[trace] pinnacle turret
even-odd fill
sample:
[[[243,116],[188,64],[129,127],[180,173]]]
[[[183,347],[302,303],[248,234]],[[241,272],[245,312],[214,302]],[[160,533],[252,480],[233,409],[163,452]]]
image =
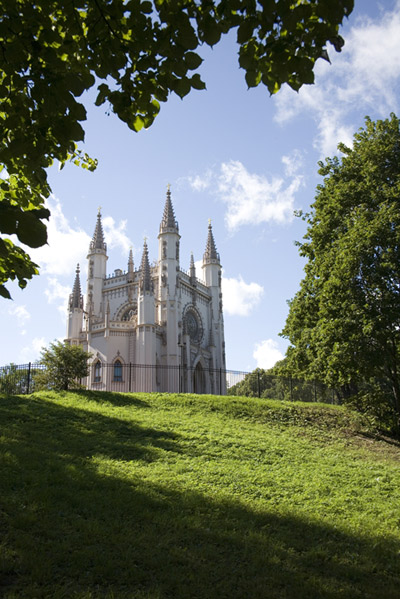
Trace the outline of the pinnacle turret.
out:
[[[147,291],[148,292],[152,292],[152,284],[151,280],[150,267],[148,255],[148,249],[146,239],[143,246],[143,252],[141,264],[140,285],[140,290],[142,293]]]
[[[218,262],[219,264],[220,257],[217,251],[213,235],[211,221],[209,221],[208,230],[208,234],[206,248],[205,252],[203,256],[203,263],[210,262]]]
[[[178,232],[179,230],[178,222],[176,221],[172,204],[171,199],[171,194],[170,187],[168,186],[163,216],[160,226],[160,232],[164,232],[168,230],[173,230],[173,232]]]
[[[90,251],[95,251],[93,250],[99,249],[107,251],[107,247],[105,242],[104,237],[101,219],[101,213],[99,208],[97,220],[93,237],[90,243]]]
[[[131,248],[129,252],[128,265],[128,272],[133,272],[134,268],[133,253]]]
[[[196,268],[195,266],[193,253],[191,253],[190,264],[190,271],[189,269],[190,274],[190,278],[195,280],[196,278]]]
[[[83,309],[83,297],[81,293],[80,276],[80,268],[78,263],[76,270],[76,274],[72,292],[69,298],[69,309],[72,310],[75,308]]]

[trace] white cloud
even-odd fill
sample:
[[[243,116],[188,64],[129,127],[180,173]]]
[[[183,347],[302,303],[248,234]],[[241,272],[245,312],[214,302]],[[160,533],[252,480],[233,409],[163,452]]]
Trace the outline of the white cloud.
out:
[[[116,248],[120,248],[123,253],[128,254],[131,246],[132,248],[132,243],[125,233],[126,229],[127,221],[123,220],[116,224],[114,219],[110,216],[107,216],[102,219],[102,223],[104,232],[105,240],[107,244],[110,249]]]
[[[256,344],[253,355],[257,363],[257,367],[265,369],[268,369],[274,366],[276,362],[280,360],[285,356],[281,353],[278,348],[278,344],[272,339],[267,339]]]
[[[259,303],[264,292],[263,287],[257,283],[253,282],[247,284],[239,274],[239,278],[230,278],[222,277],[222,288],[224,308],[224,312],[229,315],[248,316],[253,309]]]
[[[56,197],[51,196],[46,203],[51,212],[51,215],[47,226],[48,230],[48,245],[32,250],[28,249],[32,259],[40,265],[40,274],[59,275],[69,275],[73,273],[77,263],[82,261],[86,256],[91,238],[86,232],[78,228],[74,229],[70,224],[63,212],[61,203]]]
[[[291,221],[293,217],[295,194],[304,180],[301,175],[296,174],[301,164],[300,153],[296,151],[293,155],[284,157],[282,161],[289,178],[286,182],[282,177],[274,176],[269,180],[264,176],[249,172],[241,162],[232,160],[221,164],[219,172],[212,174],[209,170],[204,178],[199,177],[189,178],[190,185],[196,190],[212,187],[218,198],[228,206],[225,216],[225,223],[230,231],[236,231],[240,226],[274,221],[281,224]]]
[[[53,277],[48,277],[48,286],[45,291],[45,295],[46,295],[49,303],[54,303],[61,299],[65,305],[73,288],[60,284],[57,278]]]
[[[58,304],[57,308],[60,314],[63,321],[65,322],[66,316],[67,304],[70,294],[72,290],[72,286],[62,285],[56,277],[48,277],[48,286],[44,292],[47,298],[48,304]]]
[[[46,346],[46,341],[44,337],[36,337],[32,339],[32,340],[30,345],[24,347],[21,351],[20,355],[20,359],[21,363],[34,362],[39,361],[40,357],[41,350]]]
[[[198,191],[202,191],[210,186],[213,179],[213,173],[211,169],[209,169],[202,175],[189,176],[188,179],[190,185],[194,190]]]
[[[290,177],[294,176],[303,168],[304,164],[303,156],[300,150],[294,149],[289,155],[283,156],[281,160],[284,165],[285,169],[285,174]]]
[[[20,330],[20,335],[25,335],[26,331],[25,326],[27,322],[31,317],[31,313],[27,310],[25,305],[14,305],[8,308],[8,314],[16,319],[16,323]]]
[[[294,205],[294,194],[300,188],[301,177],[295,177],[286,187],[284,179],[275,176],[269,181],[266,177],[250,173],[246,169],[239,161],[233,161],[222,164],[218,185],[218,191],[222,199],[228,206],[225,218],[228,229],[232,231],[245,224],[258,224],[262,222],[274,221],[278,223],[282,223],[292,220]]]
[[[391,111],[396,111],[398,107],[398,97],[400,78],[400,62],[398,58],[400,51],[400,2],[396,2],[395,10],[383,12],[380,19],[361,18],[345,33],[345,45],[340,55],[330,49],[331,66],[321,59],[316,66],[316,83],[312,86],[303,86],[297,94],[288,88],[283,89],[275,98],[277,110],[276,120],[283,123],[302,113],[308,113],[311,118],[317,122],[319,134],[314,144],[323,156],[335,154],[339,140],[350,146],[355,126],[346,120],[354,109],[358,116],[373,112],[384,118]]]

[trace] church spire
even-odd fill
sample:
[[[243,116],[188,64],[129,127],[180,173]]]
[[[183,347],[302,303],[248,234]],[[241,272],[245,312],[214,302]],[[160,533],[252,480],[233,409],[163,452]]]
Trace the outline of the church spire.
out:
[[[213,262],[215,261],[219,262],[220,258],[218,252],[217,252],[215,243],[212,230],[211,220],[209,220],[208,229],[208,234],[206,248],[205,252],[203,256],[203,263],[209,262]]]
[[[107,251],[107,247],[105,242],[104,237],[101,219],[101,212],[99,207],[97,216],[97,220],[93,237],[90,243],[90,251],[95,251],[93,250],[99,249]]]
[[[160,226],[160,232],[164,232],[167,230],[173,230],[173,232],[178,232],[179,228],[178,224],[175,218],[174,212],[171,200],[171,196],[170,185],[168,185],[167,189],[166,200],[164,208],[163,217]]]
[[[133,255],[132,248],[130,248],[128,262],[128,272],[133,272],[134,266]]]
[[[196,279],[196,268],[195,266],[193,252],[191,253],[190,264],[190,271],[189,269],[190,275],[190,277],[194,283]]]
[[[152,285],[150,271],[150,267],[148,253],[147,240],[146,242],[146,238],[144,241],[142,259],[141,264],[140,285],[140,289],[142,293],[147,291],[148,292],[152,292]]]
[[[69,303],[69,309],[72,310],[75,308],[83,309],[83,297],[81,293],[80,276],[80,269],[79,264],[77,264],[76,273],[75,279],[73,287],[72,294],[70,294]]]

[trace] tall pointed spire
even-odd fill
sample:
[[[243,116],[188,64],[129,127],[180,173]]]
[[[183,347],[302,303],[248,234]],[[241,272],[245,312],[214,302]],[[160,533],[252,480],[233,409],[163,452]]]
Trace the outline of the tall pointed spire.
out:
[[[219,262],[220,258],[218,252],[217,252],[215,243],[212,230],[211,220],[209,220],[208,229],[208,234],[206,248],[205,252],[203,256],[203,263],[210,262]]]
[[[190,263],[190,267],[189,274],[190,272],[190,277],[195,283],[196,277],[196,268],[195,266],[193,253],[191,253]]]
[[[152,284],[151,280],[150,267],[148,253],[147,240],[146,242],[146,238],[144,241],[142,258],[141,265],[140,284],[140,288],[141,292],[152,292]]]
[[[75,280],[74,283],[72,293],[69,298],[69,309],[71,310],[77,308],[83,309],[83,297],[81,293],[80,276],[80,269],[79,264],[77,264]]]
[[[132,248],[130,248],[128,261],[128,265],[127,282],[131,284],[134,280],[134,264],[133,257]],[[128,293],[131,293],[132,289],[130,287]],[[131,297],[128,298],[131,300]]]
[[[131,272],[133,271],[134,267],[133,255],[132,248],[130,248],[128,262],[128,271]]]
[[[97,220],[93,237],[90,243],[90,251],[98,249],[102,250],[107,251],[107,247],[105,242],[104,237],[101,219],[101,212],[99,207],[97,216]]]
[[[164,232],[168,230],[173,230],[173,232],[178,232],[179,228],[178,224],[175,218],[174,212],[171,200],[171,196],[170,185],[168,185],[167,189],[166,200],[164,208],[163,217],[160,226],[160,232]]]

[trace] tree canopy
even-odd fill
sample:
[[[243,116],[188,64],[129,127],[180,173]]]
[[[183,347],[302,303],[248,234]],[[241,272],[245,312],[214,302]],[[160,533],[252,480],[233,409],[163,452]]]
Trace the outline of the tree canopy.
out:
[[[309,214],[302,215],[309,225],[304,242],[299,244],[300,254],[306,258],[305,276],[298,292],[290,304],[290,310],[283,333],[290,341],[285,368],[296,376],[305,376],[323,381],[330,385],[341,387],[344,395],[353,396],[361,393],[381,402],[382,398],[394,413],[398,423],[400,418],[400,140],[399,119],[393,113],[389,119],[375,122],[366,117],[366,125],[355,134],[353,147],[337,146],[344,156],[326,159],[320,166],[319,172],[325,179],[318,187],[316,198]]]
[[[230,30],[237,29],[239,62],[249,87],[263,83],[273,94],[286,82],[295,90],[314,80],[313,68],[318,57],[329,59],[325,45],[330,42],[338,52],[344,43],[338,32],[344,17],[351,13],[355,0],[221,0],[50,0],[0,0],[0,128],[0,296],[11,297],[3,283],[15,278],[22,289],[38,269],[18,243],[34,248],[46,244],[47,236],[44,220],[51,216],[43,203],[50,193],[46,170],[56,160],[63,166],[67,160],[93,171],[97,163],[77,147],[85,139],[82,123],[86,118],[86,109],[79,99],[85,91],[97,85],[96,105],[108,104],[113,112],[134,131],[150,126],[160,109],[160,102],[165,102],[172,91],[182,98],[193,89],[204,90],[205,84],[196,71],[203,60],[196,51],[202,44],[213,46]],[[16,234],[17,243],[3,236]]]
[[[77,345],[72,346],[65,342],[58,341],[50,344],[49,348],[43,349],[41,353],[41,363],[46,368],[38,372],[35,376],[35,388],[49,388],[57,390],[67,390],[73,388],[79,388],[80,384],[80,380],[88,375],[88,360],[91,354],[83,350],[81,346]]]

